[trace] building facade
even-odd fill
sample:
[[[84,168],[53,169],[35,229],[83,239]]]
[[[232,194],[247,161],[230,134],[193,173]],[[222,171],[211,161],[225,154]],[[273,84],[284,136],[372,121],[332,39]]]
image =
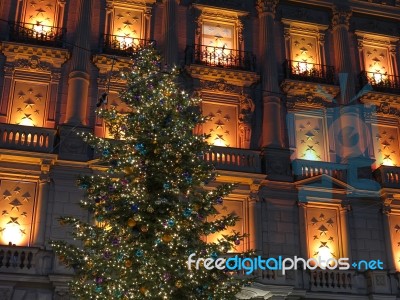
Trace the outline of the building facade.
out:
[[[67,282],[72,274],[55,257],[49,246],[49,239],[72,239],[58,221],[59,216],[72,215],[88,218],[78,205],[82,195],[75,185],[78,174],[94,174],[103,170],[94,153],[75,133],[87,130],[103,137],[109,137],[107,129],[95,115],[96,103],[103,93],[108,93],[108,105],[123,111],[125,106],[118,100],[118,91],[125,86],[121,73],[130,68],[129,56],[138,46],[155,43],[163,55],[166,64],[180,66],[187,89],[203,98],[202,111],[210,120],[199,129],[209,134],[213,150],[204,157],[219,169],[218,182],[239,182],[238,186],[225,202],[221,214],[232,210],[242,218],[234,228],[250,236],[236,248],[237,252],[254,248],[262,257],[314,257],[333,258],[348,257],[351,262],[378,260],[383,261],[383,269],[376,270],[352,267],[348,270],[292,270],[285,273],[273,270],[256,270],[258,278],[253,286],[243,288],[238,299],[400,299],[400,149],[399,138],[400,98],[400,0],[247,0],[158,0],[0,0],[0,299],[24,300],[69,299]]]

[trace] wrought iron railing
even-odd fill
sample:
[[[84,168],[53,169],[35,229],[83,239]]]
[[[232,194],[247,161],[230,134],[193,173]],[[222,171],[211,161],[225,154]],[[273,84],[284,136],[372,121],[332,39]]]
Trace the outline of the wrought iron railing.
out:
[[[187,46],[185,53],[185,58],[186,64],[198,64],[228,68],[245,70],[246,71],[255,71],[256,63],[256,59],[252,52],[225,48],[226,47],[215,47],[203,45],[196,44],[192,46]]]
[[[38,23],[9,22],[9,39],[10,41],[26,43],[31,44],[35,44],[47,46],[58,47],[63,47],[66,33],[66,29],[59,27],[44,25]]]
[[[128,56],[130,55],[142,47],[151,45],[155,46],[155,40],[150,40],[135,38],[124,36],[120,36],[108,34],[105,34],[103,40],[103,52],[109,54],[114,54],[120,56]]]
[[[335,70],[333,66],[318,64],[310,63],[302,61],[286,60],[283,65],[286,79],[292,79],[306,81],[328,84],[336,84]]]
[[[360,75],[360,83],[362,87],[366,84],[370,84],[373,88],[376,91],[392,93],[400,93],[400,76],[390,75],[386,73],[370,72],[363,71]]]

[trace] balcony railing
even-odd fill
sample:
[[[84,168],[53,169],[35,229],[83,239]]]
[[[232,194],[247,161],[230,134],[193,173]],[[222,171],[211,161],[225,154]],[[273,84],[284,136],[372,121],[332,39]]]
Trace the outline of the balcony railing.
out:
[[[65,28],[43,25],[38,23],[9,22],[9,37],[10,41],[19,42],[30,44],[34,44],[47,46],[58,47],[63,47],[66,32]]]
[[[187,46],[185,53],[185,58],[186,64],[199,64],[203,65],[221,67],[226,68],[239,69],[247,71],[255,71],[256,62],[256,58],[251,52],[225,48],[223,47],[215,47],[197,44],[192,46]]]
[[[56,130],[50,129],[26,126],[7,124],[0,124],[0,148],[30,151],[42,152],[51,153],[53,150],[54,142],[55,140]]]
[[[400,76],[390,75],[386,73],[369,72],[363,71],[360,75],[360,82],[361,86],[368,84],[372,86],[375,91],[391,93],[400,93]]]
[[[151,45],[155,46],[155,40],[150,40],[135,38],[125,36],[121,36],[106,34],[105,33],[103,43],[103,52],[108,54],[112,54],[120,56],[129,56],[142,47]]]
[[[251,150],[223,147],[214,146],[210,152],[205,154],[205,160],[211,163],[218,169],[246,172],[257,173],[261,173],[261,167],[260,152]]]
[[[293,170],[293,174],[296,180],[299,180],[325,174],[342,181],[346,181],[347,177],[347,165],[335,163],[315,161],[297,159],[292,162]]]
[[[305,81],[327,84],[336,84],[335,75],[335,70],[333,66],[329,66],[320,64],[317,64],[300,61],[286,60],[283,65],[286,79],[291,79]]]
[[[382,187],[395,188],[400,188],[400,167],[390,166],[386,166],[382,165],[374,171],[374,175],[376,179],[381,185]]]
[[[45,272],[50,270],[52,257],[52,253],[49,251],[45,251],[38,248],[32,247],[8,246],[0,246],[0,273],[13,273],[36,274],[42,274]]]
[[[355,271],[351,270],[345,271],[316,269],[316,270],[310,272],[310,285],[311,291],[328,292],[338,293],[342,292],[351,293],[358,293],[357,285],[354,281]]]

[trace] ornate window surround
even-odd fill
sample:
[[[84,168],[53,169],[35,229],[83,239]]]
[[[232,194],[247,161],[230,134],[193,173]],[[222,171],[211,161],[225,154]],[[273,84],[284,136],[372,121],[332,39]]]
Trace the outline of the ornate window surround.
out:
[[[364,45],[381,47],[382,48],[387,48],[389,56],[388,58],[388,62],[389,70],[386,72],[391,75],[400,76],[398,67],[397,62],[397,45],[399,42],[399,38],[391,36],[373,33],[366,32],[364,31],[356,30],[355,33],[357,40],[360,67],[361,71],[366,70],[364,58]]]
[[[156,2],[156,0],[135,1],[113,0],[107,0],[106,4],[106,8],[105,33],[108,34],[112,34],[113,30],[113,24],[115,8],[119,8],[140,11],[142,14],[142,20],[140,36],[142,40],[143,39],[150,40],[150,33],[151,25],[150,27],[151,16],[151,12],[152,8],[149,6]]]
[[[243,24],[241,18],[248,15],[249,13],[235,10],[224,9],[208,6],[197,4],[193,4],[193,7],[198,10],[198,14],[196,20],[197,25],[195,35],[195,44],[202,45],[202,38],[203,24],[206,22],[214,23],[218,23],[226,25],[230,25],[234,27],[234,35],[233,39],[234,49],[244,51],[243,34]]]
[[[292,34],[306,35],[311,36],[315,36],[318,42],[318,47],[316,48],[317,56],[316,63],[324,65],[326,64],[325,47],[324,45],[325,41],[325,32],[329,26],[320,24],[304,22],[283,18],[282,22],[284,25],[285,49],[285,56],[287,60],[292,60],[291,51],[292,53],[290,41]]]

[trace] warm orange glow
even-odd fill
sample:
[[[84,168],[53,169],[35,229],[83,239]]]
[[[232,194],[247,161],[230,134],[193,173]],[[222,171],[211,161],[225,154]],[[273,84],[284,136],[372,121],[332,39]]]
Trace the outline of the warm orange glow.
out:
[[[129,34],[125,36],[117,36],[116,38],[117,40],[120,44],[122,49],[138,46],[139,44],[139,40],[135,38],[135,34],[133,32],[132,34],[132,38]]]
[[[32,119],[30,118],[22,118],[20,122],[19,121],[18,125],[29,126],[34,126],[34,123]]]
[[[52,26],[52,24],[47,20],[37,20],[32,24],[36,24],[33,26],[33,30],[38,33],[43,34],[45,34],[51,32]]]
[[[219,64],[223,64],[225,58],[229,57],[232,53],[234,39],[233,38],[233,25],[225,25],[210,23],[205,23],[203,27],[203,45],[205,46],[203,50],[207,52],[207,60],[212,63]]]
[[[291,42],[291,60],[293,60],[292,69],[294,73],[300,74],[309,71],[313,69],[315,64],[318,63],[317,50],[317,41],[315,36],[306,36],[298,34],[292,34]]]
[[[382,125],[372,124],[373,143],[376,162],[377,168],[381,165],[390,166],[397,166],[399,163],[399,154],[400,152],[398,136],[398,130],[397,126]]]
[[[9,244],[9,243],[17,245],[21,245],[24,239],[24,232],[20,229],[22,229],[19,224],[14,223],[10,223],[5,225],[5,227],[3,231],[2,238],[4,244]]]
[[[127,48],[135,46],[139,41],[141,37],[142,17],[143,12],[122,8],[115,7],[115,16],[113,24],[113,29],[111,33],[117,37],[117,41],[121,43],[121,48]]]
[[[322,160],[319,158],[318,157],[315,151],[314,152],[310,150],[306,150],[305,154],[303,158],[307,160],[318,161]]]
[[[322,267],[326,267],[327,265],[326,261],[331,258],[332,258],[332,255],[330,249],[326,246],[320,246],[318,250],[318,255],[321,259],[321,265]],[[323,261],[325,262],[322,262]]]

